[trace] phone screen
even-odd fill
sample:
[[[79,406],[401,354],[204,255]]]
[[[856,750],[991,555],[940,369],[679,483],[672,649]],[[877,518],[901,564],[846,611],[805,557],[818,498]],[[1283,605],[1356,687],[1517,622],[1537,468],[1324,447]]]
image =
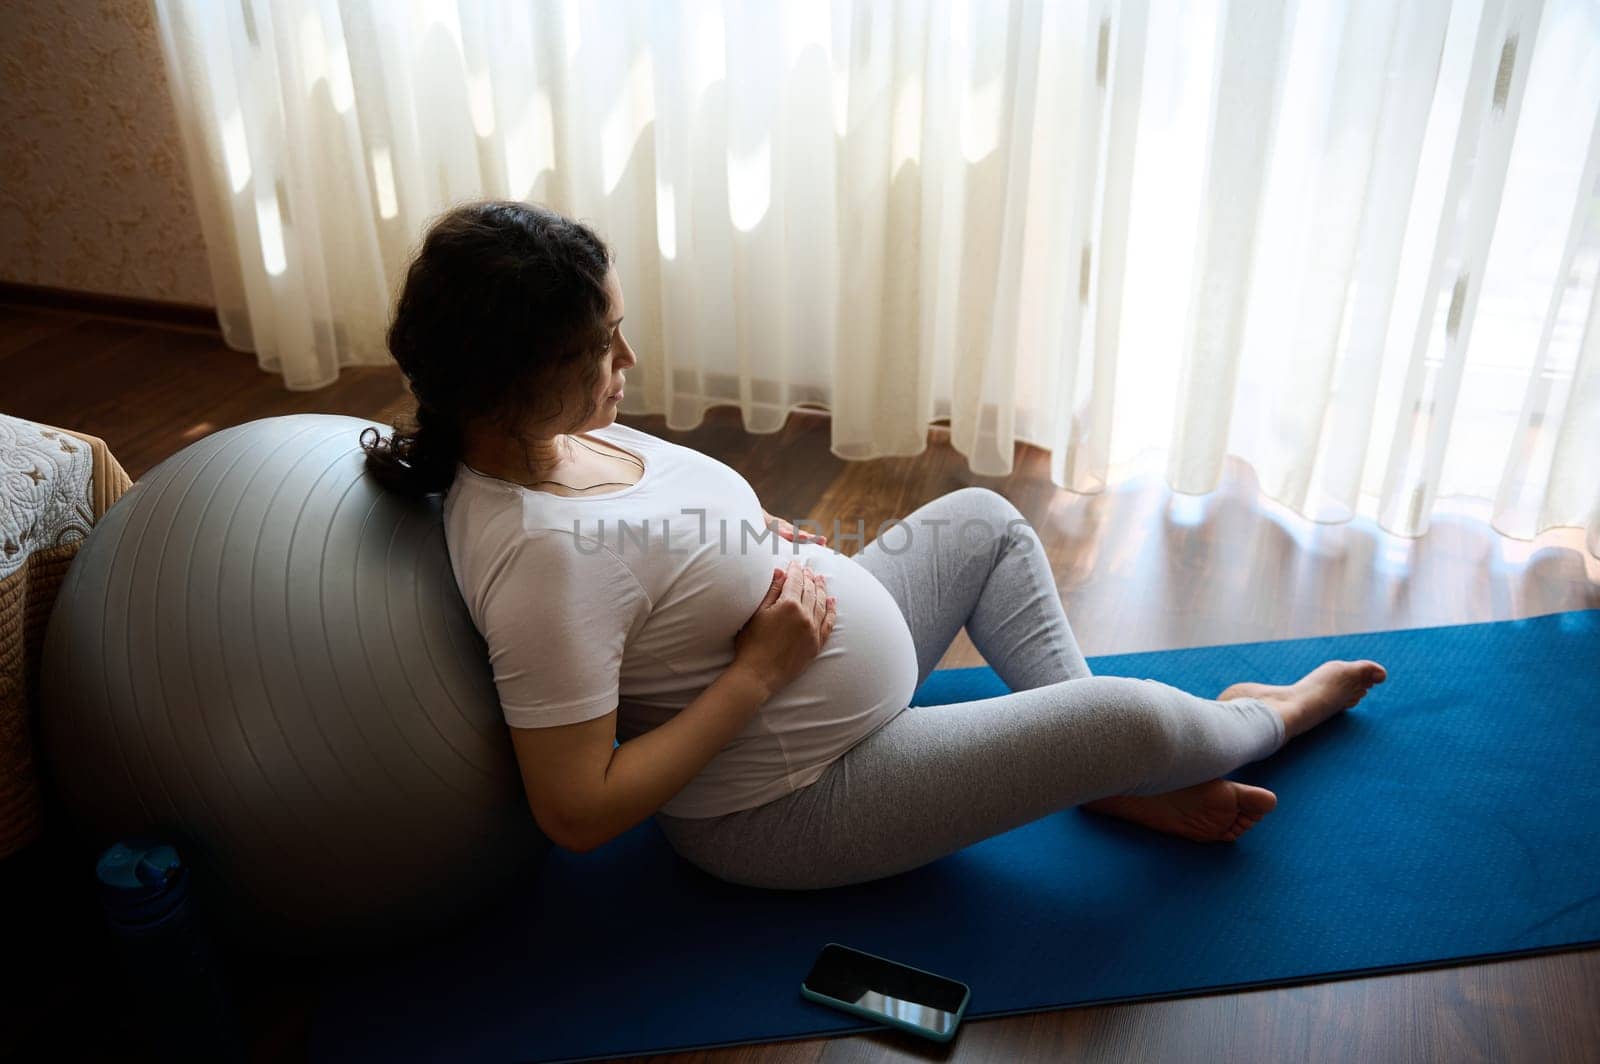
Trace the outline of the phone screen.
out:
[[[943,1036],[953,1031],[968,992],[964,984],[914,969],[830,942],[821,952],[803,982],[810,991]]]

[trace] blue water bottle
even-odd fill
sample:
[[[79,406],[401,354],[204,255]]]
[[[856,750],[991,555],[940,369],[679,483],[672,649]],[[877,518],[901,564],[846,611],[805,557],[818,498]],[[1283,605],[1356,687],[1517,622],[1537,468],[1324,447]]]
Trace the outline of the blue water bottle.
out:
[[[172,846],[147,840],[121,842],[104,851],[96,865],[103,911],[122,958],[127,985],[139,1007],[129,1018],[144,1032],[162,1060],[239,1061],[245,1056],[231,1000],[224,986],[213,950],[197,923],[188,897],[189,871]]]

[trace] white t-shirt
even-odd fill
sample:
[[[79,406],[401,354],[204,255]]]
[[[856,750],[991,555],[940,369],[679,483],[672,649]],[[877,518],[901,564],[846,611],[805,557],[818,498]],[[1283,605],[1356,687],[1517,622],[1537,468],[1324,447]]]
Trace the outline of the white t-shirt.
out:
[[[646,463],[638,483],[608,493],[563,497],[492,478],[461,465],[444,502],[445,534],[456,580],[489,653],[505,719],[513,727],[553,726],[592,719],[618,709],[617,736],[624,742],[659,726],[691,702],[733,662],[736,636],[767,592],[774,572],[795,557],[829,578],[827,592],[836,598],[836,624],[820,654],[804,672],[770,699],[696,777],[662,807],[668,815],[701,819],[761,805],[814,782],[832,761],[906,707],[917,683],[917,664],[913,640],[895,600],[865,568],[828,545],[790,543],[764,528],[760,502],[748,482],[727,464],[616,422],[587,435],[628,450]]]

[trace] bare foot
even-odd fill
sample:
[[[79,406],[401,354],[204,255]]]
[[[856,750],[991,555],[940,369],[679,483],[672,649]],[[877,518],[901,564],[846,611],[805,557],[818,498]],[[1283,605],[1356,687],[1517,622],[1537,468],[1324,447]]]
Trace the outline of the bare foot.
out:
[[[1275,807],[1278,798],[1269,790],[1224,779],[1217,779],[1183,789],[1155,796],[1116,796],[1084,804],[1083,809],[1136,823],[1155,830],[1195,841],[1234,841]]]
[[[1259,698],[1283,717],[1287,738],[1295,737],[1359,702],[1372,686],[1385,681],[1387,674],[1383,666],[1370,660],[1350,661],[1333,660],[1322,664],[1291,686],[1282,686],[1253,683],[1240,683],[1230,686],[1218,696],[1218,701],[1244,697]]]

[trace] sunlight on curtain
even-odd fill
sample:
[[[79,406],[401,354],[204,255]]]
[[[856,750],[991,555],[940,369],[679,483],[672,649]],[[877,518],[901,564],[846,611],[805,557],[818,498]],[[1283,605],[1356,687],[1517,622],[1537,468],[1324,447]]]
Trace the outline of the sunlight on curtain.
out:
[[[930,420],[949,418],[952,442],[979,475],[1008,474],[1017,441],[1046,447],[1056,484],[1096,492],[1142,456],[1159,455],[1175,490],[1202,494],[1216,487],[1227,454],[1247,460],[1269,497],[1319,522],[1369,516],[1400,535],[1422,534],[1438,499],[1478,497],[1501,532],[1526,538],[1554,525],[1579,525],[1600,556],[1600,6],[1584,0],[1162,0],[844,0],[751,4],[710,0],[157,0],[164,45],[227,339],[294,388],[323,387],[346,365],[387,363],[383,327],[408,256],[433,214],[463,198],[538,200],[591,223],[615,246],[637,352],[625,410],[664,413],[670,428],[692,428],[711,404],[737,403],[751,432],[775,432],[801,403],[831,410],[833,451],[846,459],[921,452]]]

